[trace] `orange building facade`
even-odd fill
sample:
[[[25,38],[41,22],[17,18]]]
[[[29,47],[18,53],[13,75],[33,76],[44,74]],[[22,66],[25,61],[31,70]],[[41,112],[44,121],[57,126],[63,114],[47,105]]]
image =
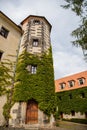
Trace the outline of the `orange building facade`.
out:
[[[80,88],[85,87],[87,87],[87,71],[84,71],[73,75],[67,76],[63,78],[55,80],[55,92],[58,92],[67,91]]]
[[[57,80],[55,80],[55,91],[57,98],[57,103],[59,116],[60,118],[69,119],[75,118],[78,119],[87,119],[87,71],[84,71],[82,72],[68,76]]]

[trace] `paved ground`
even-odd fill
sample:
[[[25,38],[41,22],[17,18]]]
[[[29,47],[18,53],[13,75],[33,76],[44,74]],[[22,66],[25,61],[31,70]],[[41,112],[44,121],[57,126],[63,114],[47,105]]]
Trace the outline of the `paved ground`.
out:
[[[18,128],[10,128],[0,127],[0,130],[35,130],[37,129],[30,129]],[[38,130],[69,130],[69,129],[57,127],[53,127],[55,128],[39,128]]]

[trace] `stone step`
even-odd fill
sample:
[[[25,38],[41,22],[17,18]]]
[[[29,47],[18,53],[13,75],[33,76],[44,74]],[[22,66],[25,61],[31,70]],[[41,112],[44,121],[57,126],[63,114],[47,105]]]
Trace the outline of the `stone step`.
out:
[[[24,126],[25,130],[39,130],[39,125],[38,124],[30,125],[31,124],[27,125]]]

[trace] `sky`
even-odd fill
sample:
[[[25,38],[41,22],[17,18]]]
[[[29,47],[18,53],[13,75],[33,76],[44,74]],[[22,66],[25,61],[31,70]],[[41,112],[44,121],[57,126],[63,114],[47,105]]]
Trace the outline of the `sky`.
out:
[[[80,23],[79,21],[80,21],[79,17],[74,14],[71,10],[67,10],[63,9],[60,5],[62,5],[65,3],[64,0],[0,0],[0,10],[12,20],[17,24],[19,25],[21,21],[25,18],[30,15],[34,15],[43,16],[49,21],[52,26],[51,35],[51,42],[53,54],[54,73],[54,75],[55,79],[59,79],[63,77],[67,76],[87,70],[87,64],[84,59],[83,53],[80,47],[78,47],[78,48],[72,45],[71,41],[75,40],[72,38],[71,33],[73,30],[77,28]]]

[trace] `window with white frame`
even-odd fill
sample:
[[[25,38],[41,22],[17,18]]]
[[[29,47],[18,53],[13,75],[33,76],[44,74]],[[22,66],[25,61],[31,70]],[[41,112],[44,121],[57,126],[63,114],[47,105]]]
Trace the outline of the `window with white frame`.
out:
[[[38,39],[33,39],[33,41],[32,45],[35,47],[37,47],[39,42]]]
[[[64,89],[66,85],[65,83],[60,83],[60,89]]]
[[[37,68],[37,66],[33,66],[32,64],[31,68],[31,72],[32,74],[36,74]]]
[[[78,79],[79,85],[83,85],[85,82],[85,78],[80,78]]]
[[[9,32],[6,28],[2,27],[1,27],[0,31],[0,35],[1,35],[5,38],[7,38]]]
[[[28,72],[32,74],[36,74],[37,68],[37,66],[35,65],[28,65],[26,68]]]
[[[73,87],[75,85],[75,81],[73,80],[69,81],[68,80],[69,86],[69,87]]]

